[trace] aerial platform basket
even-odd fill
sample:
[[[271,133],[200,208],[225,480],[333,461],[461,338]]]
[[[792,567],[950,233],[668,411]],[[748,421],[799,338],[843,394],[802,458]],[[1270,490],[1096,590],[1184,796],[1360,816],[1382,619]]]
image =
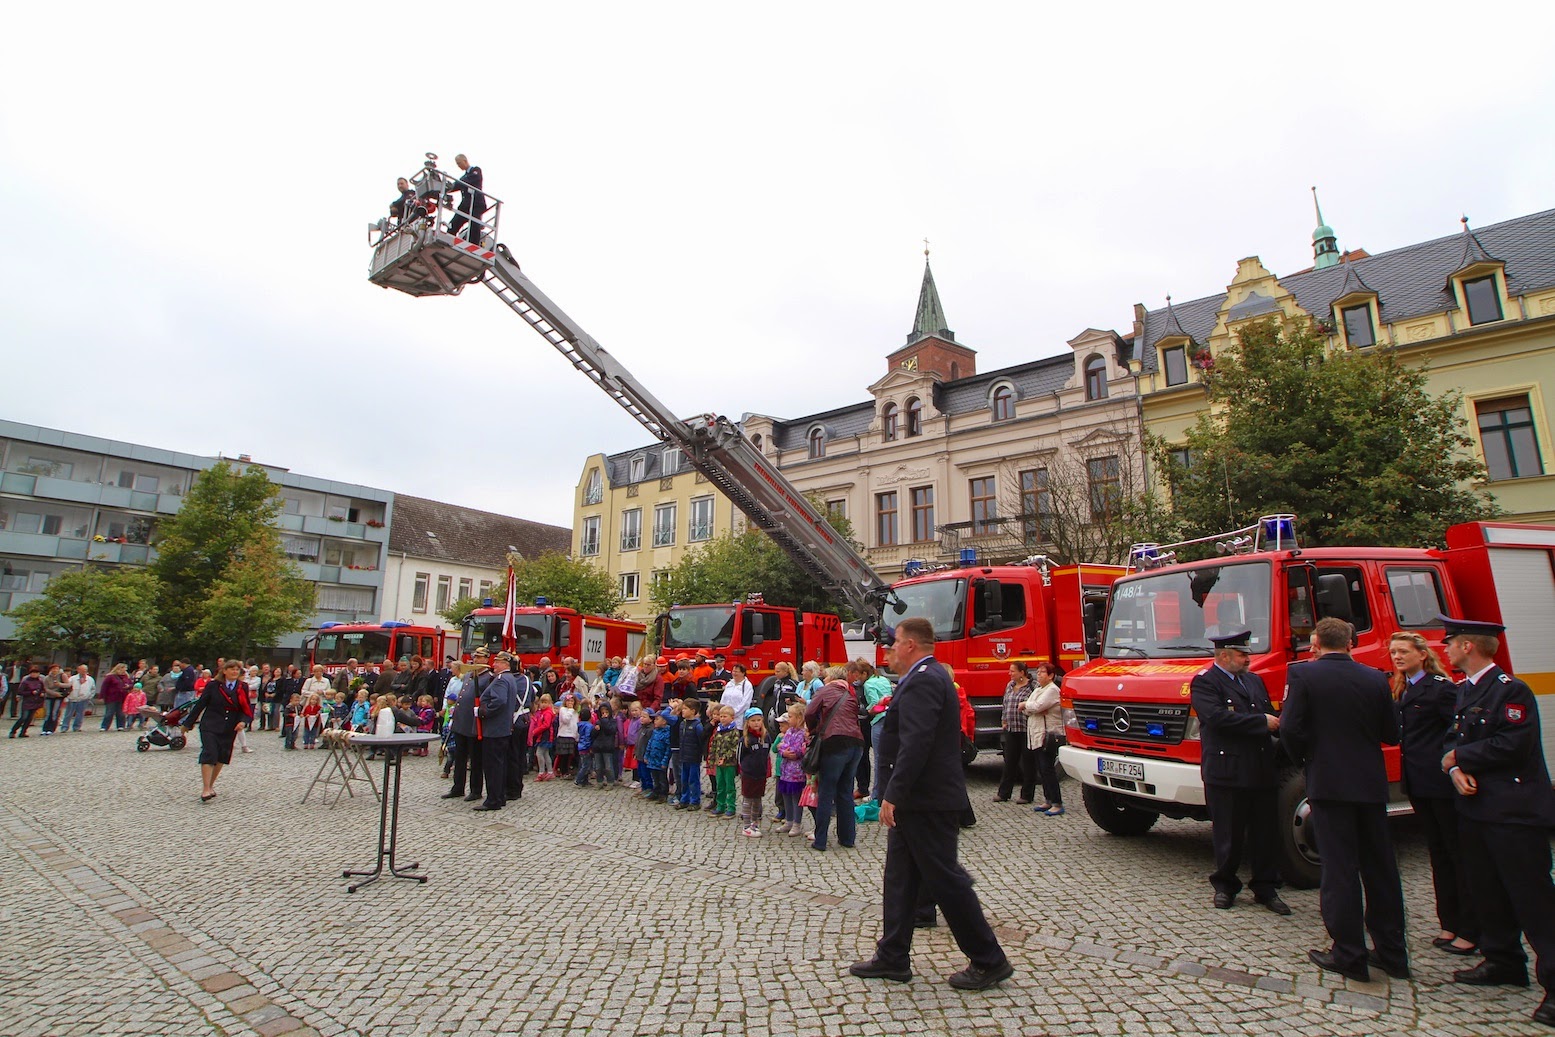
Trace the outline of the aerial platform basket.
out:
[[[409,180],[415,197],[402,220],[387,217],[368,227],[373,251],[369,269],[370,282],[418,297],[433,295],[458,295],[467,284],[478,282],[495,261],[501,201],[485,193],[487,209],[474,224],[464,223],[457,236],[449,228],[460,216],[452,204],[457,180],[436,168],[436,156],[429,153],[422,169]]]

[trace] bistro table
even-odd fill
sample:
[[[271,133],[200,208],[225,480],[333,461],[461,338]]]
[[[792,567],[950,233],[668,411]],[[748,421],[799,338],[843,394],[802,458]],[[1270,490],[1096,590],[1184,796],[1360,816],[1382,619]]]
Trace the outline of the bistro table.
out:
[[[425,746],[438,737],[435,733],[411,733],[390,735],[355,734],[351,739],[352,746],[369,748],[383,752],[384,764],[376,867],[370,871],[344,870],[342,877],[361,877],[362,881],[348,885],[347,892],[354,892],[382,877],[387,863],[389,876],[427,883],[428,876],[412,873],[419,869],[419,864],[413,861],[403,869],[397,866],[396,857],[401,764],[404,753],[407,749]]]

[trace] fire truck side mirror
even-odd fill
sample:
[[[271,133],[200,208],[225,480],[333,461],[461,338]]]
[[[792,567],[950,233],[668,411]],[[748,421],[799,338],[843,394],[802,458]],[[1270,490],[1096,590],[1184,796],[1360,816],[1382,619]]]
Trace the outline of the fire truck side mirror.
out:
[[[1316,599],[1319,617],[1334,617],[1349,622],[1354,619],[1350,601],[1348,577],[1341,573],[1327,573],[1317,575]]]

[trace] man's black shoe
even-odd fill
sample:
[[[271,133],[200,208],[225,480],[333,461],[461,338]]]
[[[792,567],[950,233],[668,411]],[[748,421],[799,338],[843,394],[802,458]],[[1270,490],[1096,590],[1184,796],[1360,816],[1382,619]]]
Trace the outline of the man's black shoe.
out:
[[[1520,987],[1527,987],[1529,982],[1525,969],[1494,964],[1486,961],[1470,969],[1453,972],[1453,982],[1468,985],[1504,985]]]
[[[863,978],[882,978],[897,982],[905,983],[911,981],[912,975],[910,969],[892,967],[874,958],[853,963],[848,969],[852,975]]]
[[[495,805],[483,803],[473,808],[476,811],[495,811],[503,809],[503,805]]]
[[[481,800],[482,796],[477,793],[464,796],[464,800],[467,802],[475,802]]]
[[[971,964],[965,969],[948,977],[949,985],[959,990],[978,991],[987,989],[1011,977],[1014,972],[1012,964],[1006,959],[998,965],[986,970]]]
[[[465,794],[460,790],[452,790],[441,795],[440,798],[449,799],[463,798]]]
[[[1336,961],[1331,952],[1313,949],[1308,951],[1308,959],[1321,969],[1335,973],[1360,982],[1370,982],[1369,972],[1365,965],[1354,968],[1341,967]]]
[[[1276,893],[1266,898],[1257,901],[1268,910],[1280,916],[1288,916],[1292,914],[1292,910]]]
[[[1407,964],[1387,964],[1379,956],[1375,949],[1368,951],[1367,960],[1370,965],[1379,969],[1392,978],[1406,981],[1411,975],[1410,970]]]
[[[1533,1021],[1555,1027],[1555,995],[1547,995],[1533,1014]]]
[[[1223,892],[1215,892],[1213,902],[1215,908],[1224,910],[1229,909],[1233,906],[1235,899],[1235,895]]]

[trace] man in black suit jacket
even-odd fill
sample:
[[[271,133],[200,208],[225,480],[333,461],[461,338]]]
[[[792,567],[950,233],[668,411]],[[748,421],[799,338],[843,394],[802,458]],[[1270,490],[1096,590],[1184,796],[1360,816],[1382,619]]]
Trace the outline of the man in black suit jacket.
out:
[[[1289,666],[1282,712],[1281,740],[1294,759],[1306,764],[1307,794],[1322,855],[1320,899],[1322,917],[1333,941],[1329,951],[1309,950],[1309,958],[1321,968],[1364,982],[1369,981],[1368,960],[1395,978],[1409,978],[1401,883],[1386,821],[1388,782],[1381,746],[1400,743],[1399,721],[1387,679],[1380,671],[1356,662],[1349,654],[1355,632],[1350,623],[1330,616],[1317,622],[1312,637],[1312,661]],[[1369,956],[1364,937],[1369,931],[1375,949]]]
[[[888,829],[883,883],[882,932],[874,958],[851,965],[852,975],[906,982],[911,979],[910,954],[920,887],[927,885],[932,900],[939,905],[960,949],[970,958],[968,968],[949,977],[951,987],[981,991],[1013,975],[1013,969],[985,917],[967,872],[960,865],[957,854],[961,818],[970,806],[961,759],[960,707],[953,681],[932,654],[935,637],[932,625],[922,618],[908,618],[896,626],[892,665],[901,676],[884,720],[879,749],[883,765],[891,767],[891,776],[883,791],[879,821]]]
[[[1249,885],[1257,901],[1276,914],[1289,915],[1291,910],[1278,895],[1280,884],[1278,865],[1279,839],[1276,798],[1277,772],[1273,735],[1281,727],[1261,678],[1248,670],[1251,632],[1245,630],[1210,638],[1215,648],[1215,663],[1191,680],[1191,703],[1201,727],[1201,772],[1211,824],[1216,867],[1210,876],[1216,909],[1231,909],[1242,884],[1238,874],[1244,849],[1250,858],[1252,871]]]
[[[480,243],[485,228],[481,218],[487,210],[487,200],[483,190],[483,174],[480,167],[471,165],[465,155],[459,153],[455,158],[456,165],[464,172],[451,190],[461,195],[457,213],[448,226],[448,232],[456,238],[467,223],[470,228],[467,236],[472,242]]]

